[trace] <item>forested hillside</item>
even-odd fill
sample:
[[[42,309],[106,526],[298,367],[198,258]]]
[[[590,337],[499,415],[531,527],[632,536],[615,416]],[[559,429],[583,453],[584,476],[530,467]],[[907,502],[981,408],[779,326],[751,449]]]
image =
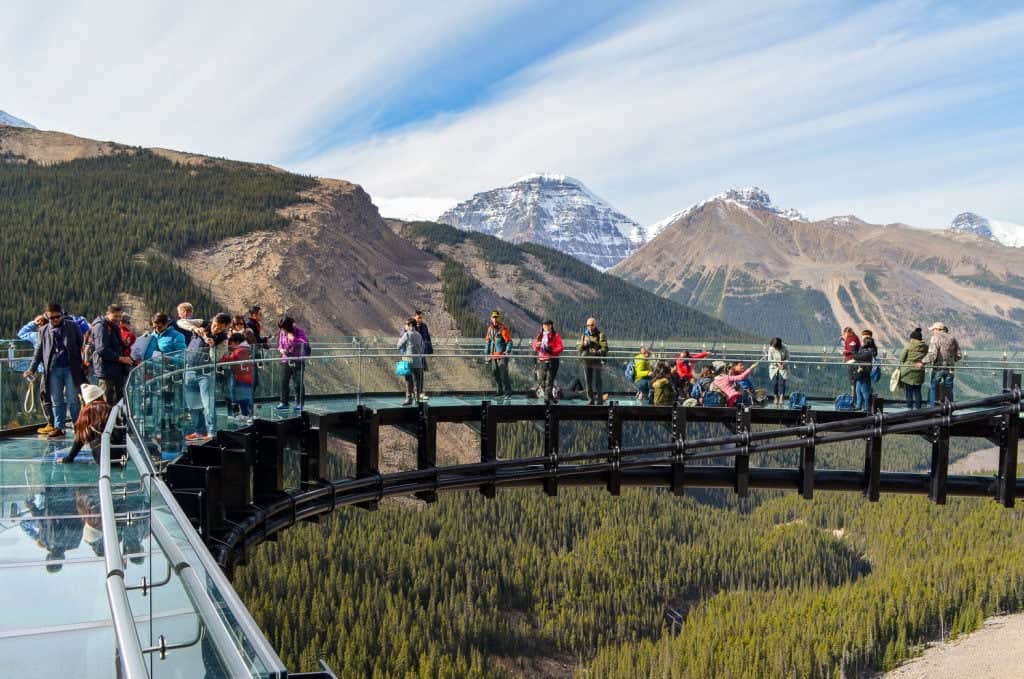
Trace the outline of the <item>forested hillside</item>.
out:
[[[315,184],[315,179],[237,163],[218,162],[184,165],[164,159],[147,150],[133,149],[112,155],[46,166],[0,162],[0,268],[3,272],[4,301],[0,308],[0,335],[9,337],[51,299],[78,313],[96,313],[123,291],[143,297],[151,308],[168,309],[183,299],[190,299],[209,309],[209,292],[201,288],[170,259],[162,257],[256,230],[280,228],[288,222],[275,211],[299,200],[298,192]]]
[[[617,499],[600,490],[562,489],[557,498],[544,498],[539,491],[503,491],[492,501],[470,491],[444,494],[436,505],[387,504],[374,514],[348,508],[317,526],[291,529],[236,572],[235,584],[289,666],[308,669],[322,656],[345,677],[569,677],[574,671],[581,677],[808,677],[861,676],[907,658],[922,641],[971,629],[992,612],[1020,609],[1024,603],[1024,546],[1019,516],[988,500],[955,500],[937,507],[922,497],[885,497],[875,505],[854,494],[818,493],[812,503],[780,492],[759,492],[739,504],[730,492],[702,492],[682,500],[660,490],[629,490]],[[896,437],[885,446],[886,469],[908,469],[924,462],[927,445],[914,437]],[[527,424],[503,426],[500,457],[528,454],[540,435]],[[818,460],[831,468],[854,468],[863,461],[861,443],[821,447]],[[581,427],[563,433],[566,453],[600,446],[601,427]],[[668,437],[664,428],[640,424],[625,431],[627,446]],[[715,434],[708,425],[690,425],[694,436]],[[785,464],[783,458],[756,459],[753,464]],[[683,623],[670,623],[668,612],[684,615]]]

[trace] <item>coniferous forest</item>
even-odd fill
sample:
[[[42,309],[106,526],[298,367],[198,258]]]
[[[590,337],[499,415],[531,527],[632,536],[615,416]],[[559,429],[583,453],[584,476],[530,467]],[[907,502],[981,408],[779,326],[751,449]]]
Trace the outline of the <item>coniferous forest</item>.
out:
[[[189,299],[206,308],[210,296],[161,253],[176,253],[256,230],[280,228],[287,223],[275,211],[300,200],[297,192],[313,185],[314,179],[264,168],[218,160],[199,165],[179,165],[140,148],[113,155],[46,166],[0,162],[0,269],[3,273],[4,300],[0,308],[0,336],[9,337],[49,301],[57,301],[73,313],[96,313],[123,291],[143,297],[151,308],[169,310],[182,299]]]

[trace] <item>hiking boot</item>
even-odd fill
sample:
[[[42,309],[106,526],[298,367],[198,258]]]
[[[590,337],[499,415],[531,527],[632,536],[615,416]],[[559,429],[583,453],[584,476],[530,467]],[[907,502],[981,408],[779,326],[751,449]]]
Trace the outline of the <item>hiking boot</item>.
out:
[[[55,430],[55,427],[51,424],[47,423],[46,425],[36,430],[38,434],[45,435],[49,434]]]
[[[429,398],[426,394],[420,394],[418,398],[419,403],[420,402],[426,402],[430,399]]]
[[[274,408],[274,410],[279,411],[284,411],[289,410],[291,406],[289,404],[285,403],[278,403]]]
[[[201,434],[194,432],[185,436],[185,441],[197,441],[209,439],[211,437],[207,434]]]
[[[47,435],[47,439],[53,439],[64,438],[66,434],[64,430],[55,428]]]
[[[411,405],[412,403],[412,399],[410,396],[406,396],[402,403],[400,404],[403,406]]]

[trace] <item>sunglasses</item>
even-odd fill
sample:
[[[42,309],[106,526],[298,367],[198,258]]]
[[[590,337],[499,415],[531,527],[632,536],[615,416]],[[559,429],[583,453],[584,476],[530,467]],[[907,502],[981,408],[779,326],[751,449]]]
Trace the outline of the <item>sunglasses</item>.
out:
[[[52,322],[61,320],[63,318],[62,315],[58,315],[54,316],[46,315],[47,320],[48,320]]]

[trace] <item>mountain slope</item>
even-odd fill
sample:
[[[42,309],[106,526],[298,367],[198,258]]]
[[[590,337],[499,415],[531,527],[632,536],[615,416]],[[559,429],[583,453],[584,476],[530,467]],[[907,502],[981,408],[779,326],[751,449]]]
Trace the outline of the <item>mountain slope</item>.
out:
[[[1018,275],[1023,261],[1020,252],[970,235],[930,231],[899,225],[876,226],[848,217],[809,222],[717,197],[683,213],[664,228],[659,236],[614,268],[612,272],[664,296],[698,308],[739,327],[766,336],[780,335],[788,342],[834,345],[840,326],[871,327],[882,340],[899,346],[912,328],[943,319],[965,343],[1020,346],[1024,339],[1024,279]]]
[[[459,328],[470,337],[481,333],[488,312],[497,307],[507,313],[521,332],[533,332],[545,317],[551,317],[565,335],[570,336],[584,327],[587,317],[594,316],[610,338],[651,339],[683,338],[749,340],[751,336],[703,313],[650,293],[613,276],[602,273],[566,254],[535,244],[514,245],[484,234],[460,231],[448,225],[426,222],[398,223],[401,233],[423,249],[461,268],[459,283],[471,290],[466,300],[465,327]],[[448,308],[448,312],[456,316],[460,310]]]
[[[472,198],[457,205],[440,216],[437,221],[465,230],[483,233],[514,243],[532,242],[561,251],[602,270],[609,268],[629,254],[644,240],[643,231],[639,225],[617,211],[592,193],[578,180],[566,176],[537,174],[525,177],[506,186],[475,194]]]

